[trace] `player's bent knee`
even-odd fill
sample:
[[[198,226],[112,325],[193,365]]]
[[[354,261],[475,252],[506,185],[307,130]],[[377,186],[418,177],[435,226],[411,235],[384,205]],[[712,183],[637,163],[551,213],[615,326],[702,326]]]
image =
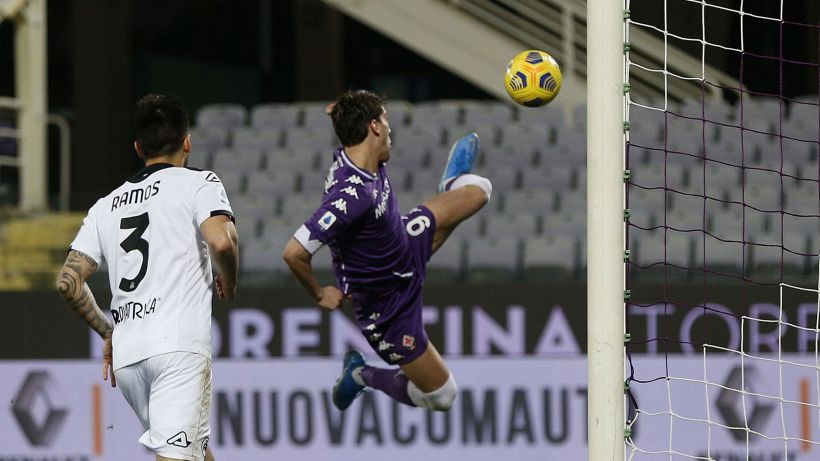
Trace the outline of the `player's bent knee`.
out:
[[[445,384],[440,388],[430,393],[425,393],[418,389],[412,382],[408,383],[408,394],[413,402],[418,406],[424,408],[437,411],[448,411],[452,406],[458,392],[458,387],[452,374],[450,374]]]
[[[454,180],[450,188],[452,190],[470,185],[478,187],[485,193],[487,202],[490,200],[492,192],[492,183],[486,178],[475,174],[469,173],[460,176]]]

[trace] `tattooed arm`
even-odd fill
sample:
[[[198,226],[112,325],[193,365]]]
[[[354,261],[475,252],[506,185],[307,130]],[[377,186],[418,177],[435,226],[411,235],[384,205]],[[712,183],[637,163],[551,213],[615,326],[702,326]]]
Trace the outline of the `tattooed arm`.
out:
[[[113,326],[98,306],[94,297],[86,281],[97,269],[97,264],[95,260],[84,253],[74,250],[70,250],[67,258],[56,280],[56,286],[57,290],[74,312],[79,316],[96,332],[104,339],[103,354],[103,379],[108,381],[110,372],[111,387],[116,387],[116,379],[112,369],[113,359],[112,340]]]
[[[75,250],[71,250],[56,280],[56,286],[57,290],[74,312],[79,316],[96,332],[105,339],[106,335],[110,336],[113,330],[113,326],[98,306],[94,297],[85,281],[97,270],[97,264],[90,256]]]

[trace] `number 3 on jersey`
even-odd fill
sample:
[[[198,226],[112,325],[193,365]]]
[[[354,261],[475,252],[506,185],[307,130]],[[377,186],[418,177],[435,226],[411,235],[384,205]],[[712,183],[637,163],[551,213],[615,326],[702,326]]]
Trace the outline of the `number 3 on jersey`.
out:
[[[147,212],[135,216],[122,218],[120,224],[120,229],[135,229],[120,243],[120,247],[127,253],[135,250],[140,252],[142,256],[142,260],[141,265],[137,274],[133,279],[121,278],[119,285],[119,289],[126,292],[131,292],[135,290],[146,275],[149,253],[149,242],[142,238],[149,225],[149,217]]]

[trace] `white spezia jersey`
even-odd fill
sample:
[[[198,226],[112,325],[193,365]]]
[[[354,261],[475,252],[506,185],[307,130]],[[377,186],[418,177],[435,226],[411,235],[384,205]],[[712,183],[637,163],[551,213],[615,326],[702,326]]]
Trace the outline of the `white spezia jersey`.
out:
[[[99,264],[107,262],[112,296],[111,312],[115,323],[113,336],[114,370],[147,358],[168,352],[187,351],[211,356],[211,310],[213,276],[208,247],[200,228],[201,223],[212,216],[233,214],[225,189],[215,173],[173,166],[169,164],[152,164],[93,205],[70,248],[92,257]]]

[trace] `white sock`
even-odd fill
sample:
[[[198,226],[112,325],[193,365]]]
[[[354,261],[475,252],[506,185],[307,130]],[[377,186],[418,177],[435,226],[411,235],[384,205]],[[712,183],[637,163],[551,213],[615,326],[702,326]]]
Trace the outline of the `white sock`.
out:
[[[356,383],[362,386],[366,386],[366,385],[361,376],[361,372],[363,368],[364,367],[359,367],[354,369],[351,373],[351,375]]]
[[[446,190],[453,190],[470,185],[476,186],[482,189],[486,194],[489,201],[492,191],[492,184],[488,179],[478,175],[470,173],[467,173],[459,176],[452,180]]]

